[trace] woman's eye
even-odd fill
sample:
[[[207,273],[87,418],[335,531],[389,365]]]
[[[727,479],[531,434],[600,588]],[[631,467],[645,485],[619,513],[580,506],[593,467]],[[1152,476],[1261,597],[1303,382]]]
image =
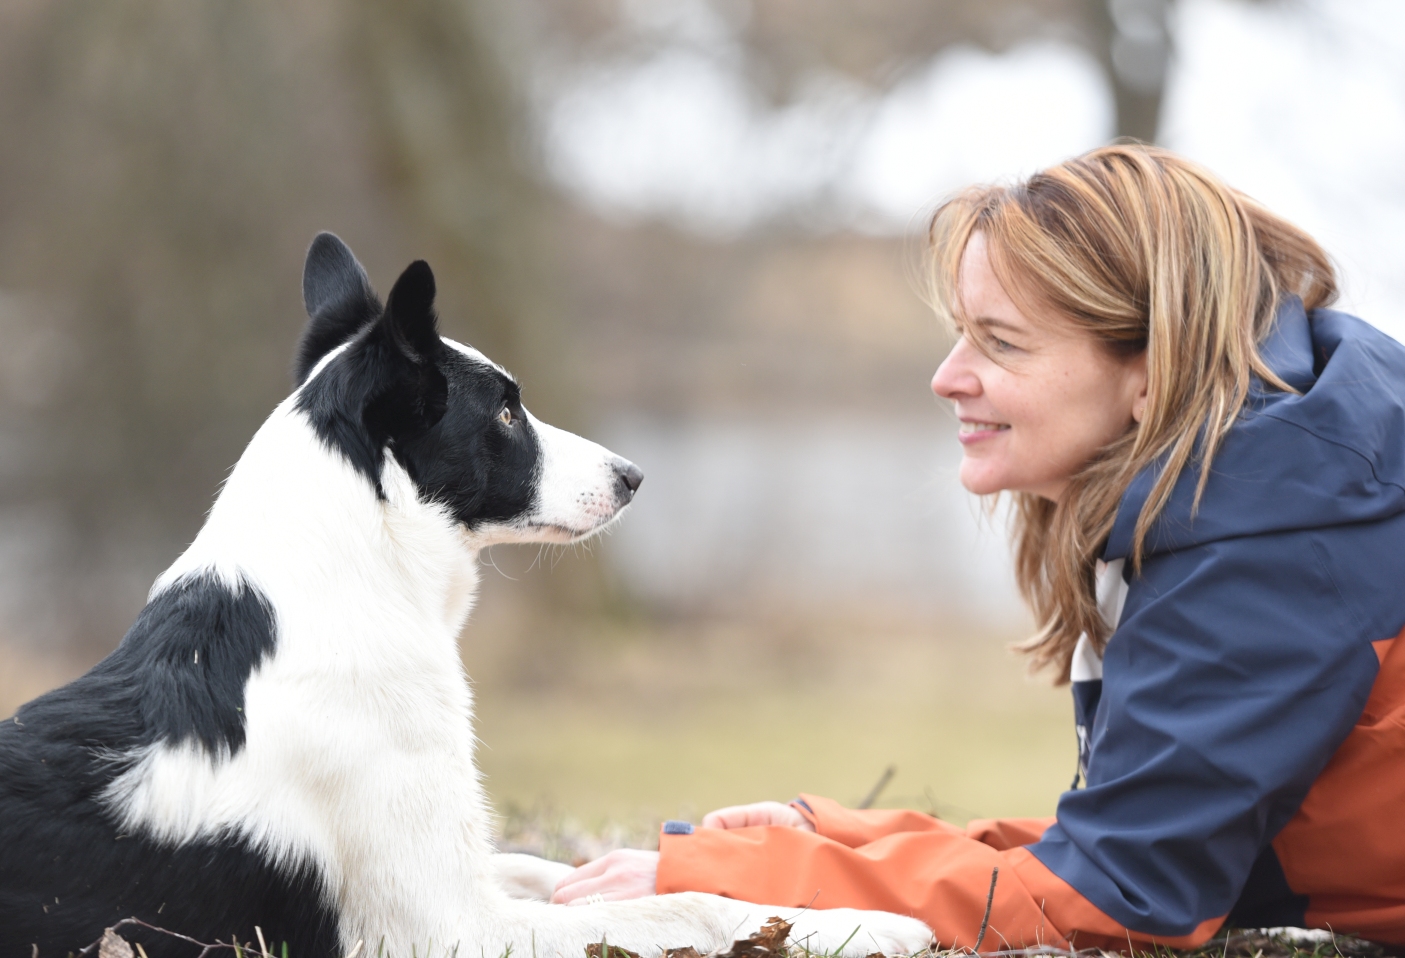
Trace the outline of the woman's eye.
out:
[[[1007,351],[1014,348],[1010,343],[997,337],[991,337],[991,342],[996,349],[1000,351]]]
[[[513,421],[513,415],[510,408],[504,405],[498,416],[499,420],[505,425],[511,425]]]

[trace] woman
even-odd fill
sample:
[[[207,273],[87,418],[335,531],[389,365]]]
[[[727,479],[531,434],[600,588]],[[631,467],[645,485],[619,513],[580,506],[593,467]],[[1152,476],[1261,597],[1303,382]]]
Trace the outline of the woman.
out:
[[[1316,926],[1401,944],[1405,937],[1405,552],[1405,347],[1356,319],[1324,308],[1336,297],[1333,267],[1314,240],[1194,165],[1168,152],[1131,144],[1095,150],[1010,187],[974,188],[939,208],[930,229],[936,308],[960,336],[931,383],[961,419],[962,485],[975,494],[1013,493],[1017,581],[1043,628],[1023,649],[1074,688],[1082,783],[1063,795],[1053,819],[973,821],[964,830],[913,811],[853,811],[816,796],[712,812],[700,830],[669,822],[657,852],[617,852],[574,872],[557,887],[558,902],[692,889],[796,906],[878,908],[922,917],[944,946],[974,946],[990,900],[987,946],[1198,946],[1222,926]]]

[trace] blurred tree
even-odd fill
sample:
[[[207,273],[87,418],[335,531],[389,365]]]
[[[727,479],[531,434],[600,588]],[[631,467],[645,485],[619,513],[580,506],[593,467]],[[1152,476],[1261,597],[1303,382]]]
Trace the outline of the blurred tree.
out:
[[[346,236],[384,286],[411,255],[426,256],[442,269],[448,331],[467,313],[467,331],[525,372],[543,338],[532,334],[527,275],[535,206],[530,181],[515,168],[512,93],[480,31],[473,0],[361,1],[349,7],[323,0],[256,6],[233,0],[140,0],[116,5],[84,0],[15,0],[0,7],[0,309],[0,331],[9,339],[0,384],[0,627],[44,640],[101,649],[115,641],[140,605],[152,578],[192,536],[220,478],[271,406],[287,393],[289,358],[303,319],[299,293],[301,254],[316,229],[332,228]]]
[[[526,378],[535,410],[548,415],[561,405],[549,393],[563,371],[552,359],[555,344],[539,261],[545,234],[546,197],[532,174],[521,119],[526,110],[490,36],[492,25],[479,5],[461,0],[357,0],[349,6],[348,71],[361,90],[371,144],[385,183],[414,234],[434,244],[431,260],[449,281],[440,283],[442,313],[453,331]]]
[[[1083,45],[1105,70],[1115,102],[1117,135],[1154,142],[1170,48],[1168,25],[1170,0],[871,0],[862,4],[839,0],[758,0],[745,22],[744,35],[752,53],[753,76],[776,97],[785,98],[820,66],[838,69],[869,84],[886,85],[894,74],[952,44],[973,43],[996,51],[1039,37],[1066,39]]]
[[[1115,106],[1117,135],[1154,143],[1158,130],[1162,98],[1171,50],[1169,27],[1170,0],[1086,0],[1084,32],[1088,46],[1098,59],[1110,80]]]

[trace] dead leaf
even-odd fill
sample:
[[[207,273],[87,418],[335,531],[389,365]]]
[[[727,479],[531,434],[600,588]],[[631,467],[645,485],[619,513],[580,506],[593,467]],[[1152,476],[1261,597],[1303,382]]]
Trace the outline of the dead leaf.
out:
[[[791,924],[778,917],[772,916],[761,929],[744,940],[734,941],[732,948],[717,958],[773,958],[785,955],[785,943],[792,928]]]
[[[688,946],[680,948],[665,949],[664,958],[703,958],[694,946]]]
[[[111,928],[107,928],[104,933],[99,945],[98,958],[136,958],[135,953],[131,945]]]
[[[586,958],[641,958],[638,954],[618,946],[610,945],[605,942],[587,944],[585,948]]]

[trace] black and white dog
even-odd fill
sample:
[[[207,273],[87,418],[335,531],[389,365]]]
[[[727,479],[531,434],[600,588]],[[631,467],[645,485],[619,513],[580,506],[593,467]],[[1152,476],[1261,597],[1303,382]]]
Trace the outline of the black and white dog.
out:
[[[294,958],[345,955],[362,943],[365,955],[578,956],[600,938],[645,954],[685,945],[716,950],[780,910],[707,895],[687,894],[570,908],[510,896],[508,886],[549,888],[561,866],[493,855],[490,818],[475,767],[471,696],[455,641],[475,598],[478,551],[497,542],[573,542],[601,530],[630,502],[643,477],[635,466],[595,444],[537,421],[522,406],[517,383],[483,355],[437,334],[434,277],[424,261],[407,267],[382,307],[355,257],[336,237],[322,233],[308,251],[303,292],[310,317],[297,357],[298,387],[255,434],[190,547],[154,584],[148,603],[116,651],[79,680],[30,702],[0,728],[0,958],[62,955],[95,940],[106,926],[130,915],[206,942],[263,936]],[[806,911],[795,923],[814,951],[911,953],[928,943],[928,930],[916,920],[882,912]],[[136,930],[149,956],[194,954],[186,943]]]

